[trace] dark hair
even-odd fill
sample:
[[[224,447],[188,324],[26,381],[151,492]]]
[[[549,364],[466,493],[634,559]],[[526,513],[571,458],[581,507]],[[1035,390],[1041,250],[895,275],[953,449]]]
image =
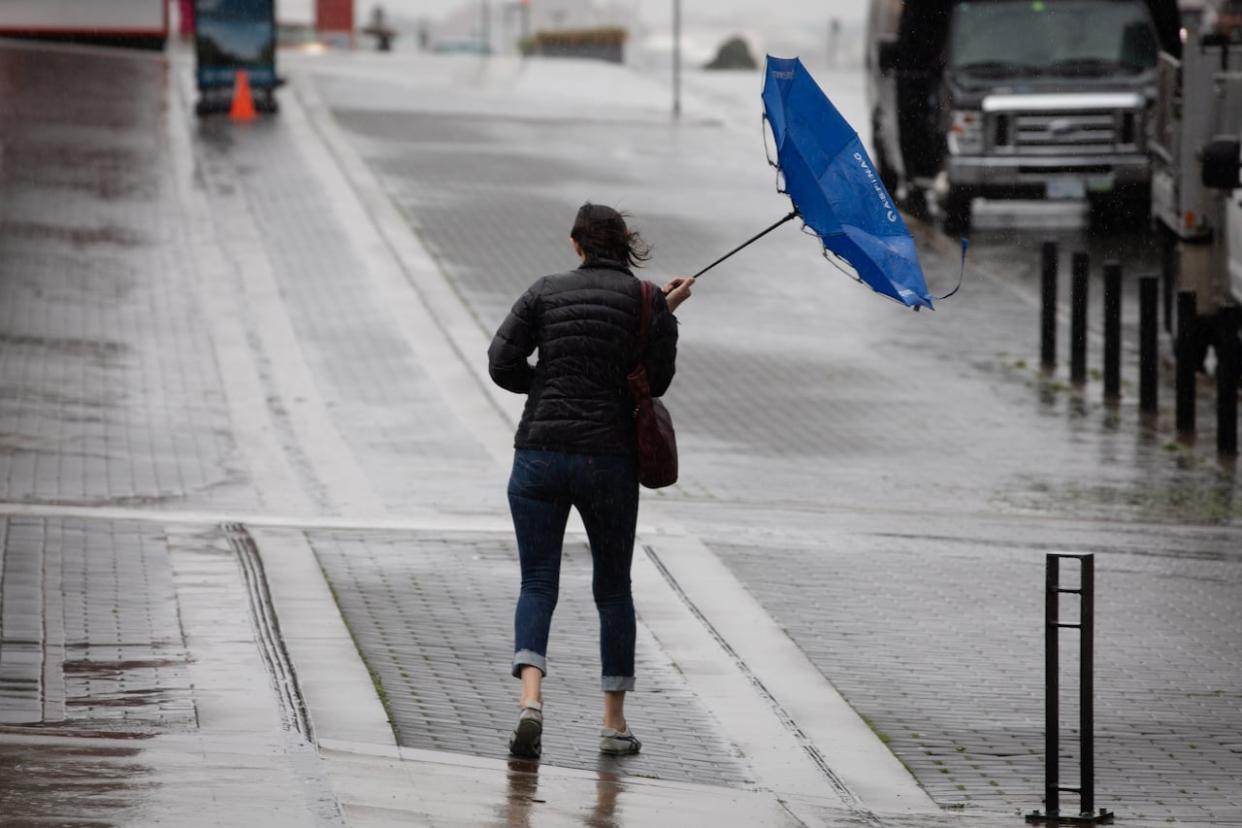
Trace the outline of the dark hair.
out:
[[[579,209],[571,231],[571,237],[582,249],[588,259],[607,259],[620,262],[630,267],[638,267],[650,258],[650,247],[643,241],[638,233],[628,229],[625,220],[626,216],[613,208],[588,202]]]

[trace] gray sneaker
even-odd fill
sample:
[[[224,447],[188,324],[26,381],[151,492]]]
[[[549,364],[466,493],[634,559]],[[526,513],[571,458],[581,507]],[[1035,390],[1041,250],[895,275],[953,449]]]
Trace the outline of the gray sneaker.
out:
[[[641,748],[641,743],[631,732],[628,727],[623,731],[618,731],[607,728],[600,729],[600,753],[615,755],[622,755],[637,754]]]
[[[509,750],[512,755],[525,758],[539,758],[541,754],[541,739],[543,722],[542,705],[523,707],[509,742]]]

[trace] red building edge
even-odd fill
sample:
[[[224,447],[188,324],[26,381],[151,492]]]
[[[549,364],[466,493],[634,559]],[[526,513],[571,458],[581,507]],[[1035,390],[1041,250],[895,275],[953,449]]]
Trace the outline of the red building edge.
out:
[[[96,24],[86,28],[76,24],[74,20],[53,8],[49,10],[46,18],[38,23],[21,26],[8,26],[0,22],[0,37],[98,45],[112,45],[144,48],[160,50],[164,48],[169,28],[169,12],[167,2],[151,4],[154,11],[148,26],[135,25],[131,22],[113,26]]]
[[[354,0],[316,0],[316,29],[325,40],[342,45],[351,46],[353,41],[354,25]]]

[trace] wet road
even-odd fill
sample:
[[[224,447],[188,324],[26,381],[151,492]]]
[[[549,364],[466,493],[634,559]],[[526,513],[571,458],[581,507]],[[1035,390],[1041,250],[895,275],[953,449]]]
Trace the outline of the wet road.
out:
[[[786,226],[708,276],[684,313],[677,391],[669,396],[685,443],[696,454],[673,498],[752,502],[757,498],[810,506],[903,502],[906,511],[1011,508],[1064,516],[1151,516],[1228,519],[1240,508],[1229,494],[1207,514],[1187,512],[1174,492],[1187,487],[1213,492],[1213,473],[1181,469],[1163,448],[1167,433],[1143,431],[1136,421],[1133,360],[1127,360],[1128,397],[1117,411],[1103,407],[1098,381],[1074,394],[1059,381],[1043,382],[1036,370],[1038,309],[1029,286],[1038,271],[1038,249],[1048,231],[981,233],[969,288],[932,314],[909,315],[850,283],[815,255],[815,243]],[[565,216],[586,198],[615,202],[632,211],[656,252],[653,276],[690,271],[760,228],[782,207],[756,142],[730,120],[695,120],[673,127],[642,107],[588,109],[570,131],[554,114],[532,115],[516,102],[526,77],[480,88],[478,112],[447,110],[442,88],[430,82],[405,96],[341,77],[322,82],[335,113],[485,327],[491,329],[534,275],[573,266],[563,241]],[[1066,258],[1082,244],[1104,257],[1124,252],[1130,277],[1152,270],[1151,250],[1128,236],[1099,241],[1073,230],[1059,232]],[[956,278],[956,261],[938,243],[921,251],[934,289],[947,289]]]

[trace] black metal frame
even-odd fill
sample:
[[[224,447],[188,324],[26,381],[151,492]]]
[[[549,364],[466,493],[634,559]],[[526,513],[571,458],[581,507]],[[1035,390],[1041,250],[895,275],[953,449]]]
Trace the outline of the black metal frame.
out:
[[[1046,733],[1045,810],[1026,814],[1027,823],[1087,825],[1111,824],[1115,814],[1104,809],[1095,810],[1094,737],[1094,554],[1048,553],[1047,560],[1045,599],[1046,658]],[[1059,634],[1061,629],[1078,629],[1080,634],[1080,785],[1062,786],[1059,780]],[[1062,558],[1078,559],[1082,567],[1079,589],[1060,586],[1060,562]],[[1079,623],[1060,622],[1060,594],[1077,594],[1081,600]],[[1080,808],[1077,814],[1061,813],[1060,796],[1062,792],[1079,793]]]

